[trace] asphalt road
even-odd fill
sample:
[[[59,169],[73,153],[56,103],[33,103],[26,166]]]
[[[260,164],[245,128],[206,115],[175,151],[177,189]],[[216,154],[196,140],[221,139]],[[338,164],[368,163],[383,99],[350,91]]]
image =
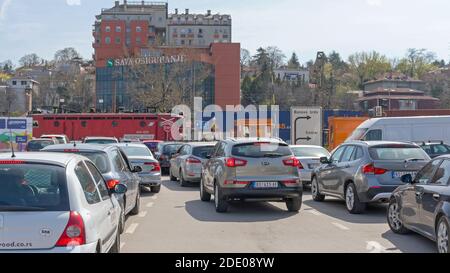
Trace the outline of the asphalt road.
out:
[[[227,214],[219,214],[215,212],[213,201],[206,203],[200,201],[198,185],[186,188],[180,187],[178,183],[169,181],[166,176],[160,194],[144,192],[141,199],[141,213],[137,216],[132,216],[127,219],[125,232],[122,238],[121,251],[125,253],[190,253],[194,252],[245,253],[263,253],[267,252],[284,253],[386,253],[392,252],[417,253],[436,253],[435,243],[416,234],[398,235],[391,232],[386,222],[386,204],[370,205],[365,215],[349,215],[342,200],[329,198],[323,203],[314,202],[309,192],[305,193],[300,214],[288,213],[284,203],[234,203]]]

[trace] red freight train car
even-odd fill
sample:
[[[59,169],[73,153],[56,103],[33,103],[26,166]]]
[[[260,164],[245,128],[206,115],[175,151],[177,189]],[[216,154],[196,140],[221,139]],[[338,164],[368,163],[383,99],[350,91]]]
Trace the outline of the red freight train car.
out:
[[[170,114],[67,114],[43,115],[39,114],[32,116],[34,125],[33,136],[38,137],[45,134],[65,134],[72,140],[81,140],[88,136],[96,136],[115,137],[119,139],[146,139],[153,140],[172,141],[171,127],[173,123],[182,118],[181,116],[174,116]]]

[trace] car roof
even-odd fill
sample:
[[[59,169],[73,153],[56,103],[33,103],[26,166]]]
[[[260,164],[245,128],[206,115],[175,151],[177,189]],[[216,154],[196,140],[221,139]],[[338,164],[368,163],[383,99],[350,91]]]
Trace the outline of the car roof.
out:
[[[42,135],[41,138],[44,137],[68,137],[66,135],[60,134],[62,135],[58,134],[44,134],[46,135]]]
[[[52,141],[52,139],[44,138],[34,138],[36,139],[31,139],[30,142],[33,141]]]
[[[122,147],[130,147],[143,148],[147,149],[149,148],[145,145],[140,143],[116,143],[118,144],[113,144],[113,146]]]
[[[85,139],[106,139],[117,140],[117,138],[115,137],[107,137],[91,136],[87,136],[89,137],[85,137]]]
[[[199,147],[210,146],[214,146],[218,143],[216,142],[190,142],[192,143],[187,143],[184,145],[189,145],[193,147]]]
[[[54,150],[58,150],[73,149],[78,150],[76,149],[82,150],[101,151],[105,152],[106,151],[110,150],[113,146],[112,145],[92,144],[75,144],[77,145],[71,144],[59,144],[55,145],[52,145],[44,148],[43,151]]]
[[[62,153],[40,152],[28,152],[24,153],[22,152],[20,153],[15,153],[15,158],[11,158],[11,153],[0,153],[0,160],[21,160],[39,163],[54,164],[66,167],[70,161],[78,159],[87,159],[84,157],[79,155],[66,153]]]
[[[277,138],[232,138],[224,140],[235,144],[239,144],[257,142],[267,142],[284,144],[286,143],[282,140]]]
[[[385,145],[408,145],[419,146],[416,144],[411,142],[407,142],[389,141],[349,141],[351,142],[342,143],[345,144],[349,145],[354,144],[362,144],[370,147],[374,146]]]

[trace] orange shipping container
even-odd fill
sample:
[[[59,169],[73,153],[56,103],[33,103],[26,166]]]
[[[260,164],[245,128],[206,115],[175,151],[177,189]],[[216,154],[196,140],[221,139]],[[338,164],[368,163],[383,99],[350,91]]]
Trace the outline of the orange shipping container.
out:
[[[329,137],[328,141],[329,145],[329,150],[332,151],[346,140],[358,126],[368,119],[368,117],[329,117]]]

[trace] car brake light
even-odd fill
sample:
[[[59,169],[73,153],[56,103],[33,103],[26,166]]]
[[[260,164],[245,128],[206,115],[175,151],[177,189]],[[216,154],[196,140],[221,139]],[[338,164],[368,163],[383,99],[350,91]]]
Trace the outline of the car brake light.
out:
[[[77,153],[80,151],[77,149],[65,149],[64,152],[67,153]]]
[[[293,157],[291,157],[291,158],[283,160],[284,165],[287,166],[297,167],[300,168],[300,162],[297,158]]]
[[[241,181],[224,181],[224,185],[247,185],[251,182]]]
[[[84,222],[81,216],[78,212],[71,211],[68,223],[64,231],[56,243],[56,247],[62,247],[75,246],[84,245],[86,242],[86,238]]]
[[[25,161],[11,160],[1,160],[0,163],[0,165],[10,165],[25,164]]]
[[[286,181],[282,181],[283,184],[288,185],[295,185],[300,183],[300,181],[298,180],[290,180]]]
[[[226,166],[231,168],[238,167],[246,166],[247,165],[247,161],[245,160],[234,158],[227,158],[226,161]]]
[[[153,162],[147,162],[145,163],[144,164],[144,165],[151,166],[153,166],[153,170],[151,171],[161,171],[161,168],[159,163]]]
[[[188,164],[201,164],[201,161],[200,160],[196,158],[191,157],[187,159],[186,162]]]
[[[304,168],[300,161],[299,160],[298,168],[299,170],[303,170]]]
[[[107,186],[109,190],[113,190],[119,183],[120,185],[120,181],[119,180],[111,179],[113,180],[108,180],[107,182]]]
[[[381,175],[386,173],[388,171],[385,169],[373,167],[375,166],[373,164],[369,164],[365,166],[364,166],[362,170],[362,171],[364,174],[368,174]]]

